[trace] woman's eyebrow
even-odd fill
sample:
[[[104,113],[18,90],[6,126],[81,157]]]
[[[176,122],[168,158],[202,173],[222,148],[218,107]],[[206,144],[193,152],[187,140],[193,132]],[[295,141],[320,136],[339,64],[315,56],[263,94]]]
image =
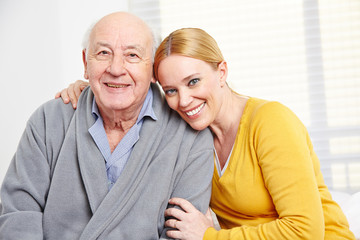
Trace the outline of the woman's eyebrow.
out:
[[[195,78],[199,76],[201,74],[199,73],[192,73],[194,74],[189,74],[191,75],[185,77],[180,81],[184,82],[185,81],[186,82],[192,79],[193,78]]]

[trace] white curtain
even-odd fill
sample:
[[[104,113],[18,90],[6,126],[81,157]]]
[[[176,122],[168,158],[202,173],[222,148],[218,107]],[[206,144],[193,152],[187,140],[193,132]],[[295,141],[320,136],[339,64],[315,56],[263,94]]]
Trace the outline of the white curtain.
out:
[[[321,162],[321,166],[325,181],[331,190],[339,190],[351,193],[360,190],[360,0],[280,0],[266,1],[226,0],[222,1],[212,0],[129,0],[129,10],[141,17],[150,24],[162,39],[174,30],[183,27],[201,27],[216,39],[228,63],[230,71],[228,81],[231,87],[239,93],[260,98],[279,101],[292,109],[308,128],[317,154]]]

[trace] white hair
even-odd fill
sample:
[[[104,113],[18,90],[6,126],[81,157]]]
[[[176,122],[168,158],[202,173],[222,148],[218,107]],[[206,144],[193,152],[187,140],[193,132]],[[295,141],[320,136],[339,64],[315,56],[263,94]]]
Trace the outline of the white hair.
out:
[[[154,62],[154,58],[156,50],[160,42],[160,36],[159,34],[155,34],[155,32],[149,25],[145,23],[149,30],[151,34],[152,40],[152,58],[151,56],[152,63]],[[88,49],[89,45],[90,36],[95,26],[98,21],[96,21],[89,26],[83,37],[82,46],[82,47],[85,52],[86,55],[87,53],[86,49]]]
[[[89,46],[89,41],[91,33],[96,23],[97,22],[95,22],[91,24],[86,31],[83,37],[82,46],[83,49],[87,49]]]

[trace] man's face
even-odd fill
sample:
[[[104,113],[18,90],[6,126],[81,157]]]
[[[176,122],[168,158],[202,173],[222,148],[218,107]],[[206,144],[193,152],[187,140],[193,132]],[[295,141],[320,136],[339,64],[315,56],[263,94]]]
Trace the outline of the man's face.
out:
[[[85,78],[89,80],[90,85],[95,97],[100,112],[107,111],[118,111],[139,112],[147,93],[151,81],[153,81],[151,56],[152,50],[152,39],[149,29],[141,22],[128,16],[120,16],[116,15],[106,17],[98,22],[95,26],[90,36],[89,45],[84,56],[85,74]]]

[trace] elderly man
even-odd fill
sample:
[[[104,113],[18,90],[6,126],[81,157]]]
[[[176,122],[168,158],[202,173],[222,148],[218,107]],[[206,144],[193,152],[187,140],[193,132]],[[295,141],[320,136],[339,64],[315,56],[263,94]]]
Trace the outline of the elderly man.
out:
[[[118,12],[103,17],[92,29],[87,46],[83,53],[85,76],[89,81],[91,87],[84,90],[78,102],[77,110],[57,99],[42,105],[30,118],[3,183],[1,191],[2,209],[0,217],[0,239],[127,239],[165,239],[164,214],[170,197],[180,197],[188,199],[203,212],[207,211],[211,191],[210,187],[213,170],[213,149],[210,131],[197,132],[193,130],[174,112],[169,109],[161,94],[159,87],[153,83],[152,62],[153,39],[150,29],[142,20],[128,13]]]

